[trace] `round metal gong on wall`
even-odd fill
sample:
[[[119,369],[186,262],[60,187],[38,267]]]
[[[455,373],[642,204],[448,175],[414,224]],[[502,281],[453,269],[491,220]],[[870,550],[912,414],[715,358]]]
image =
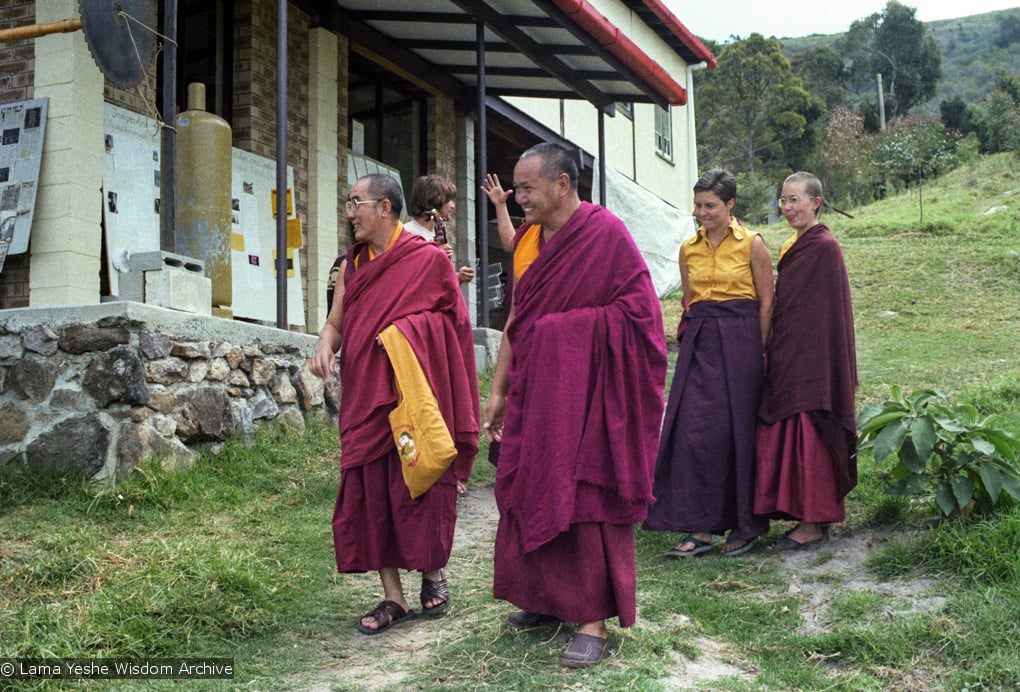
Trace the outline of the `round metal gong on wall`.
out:
[[[11,28],[0,30],[0,42],[42,37],[51,34],[83,30],[88,48],[104,77],[118,87],[131,88],[140,83],[151,68],[155,56],[156,33],[155,0],[79,0],[80,19],[70,19]]]
[[[119,87],[130,88],[141,82],[151,67],[155,51],[156,27],[154,0],[79,0],[79,8],[82,25],[88,47],[105,78]]]

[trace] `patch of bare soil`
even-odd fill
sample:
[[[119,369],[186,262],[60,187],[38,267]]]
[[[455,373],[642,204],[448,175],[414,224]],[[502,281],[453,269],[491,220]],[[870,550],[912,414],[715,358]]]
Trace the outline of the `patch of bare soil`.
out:
[[[866,570],[865,563],[869,553],[879,546],[896,538],[896,534],[885,532],[859,532],[851,535],[834,534],[820,549],[784,553],[778,558],[790,572],[788,593],[804,597],[805,603],[801,609],[802,623],[801,628],[808,633],[826,632],[830,626],[829,614],[835,590],[873,593],[892,597],[884,615],[890,619],[906,614],[938,610],[947,599],[939,594],[935,580],[918,579],[881,581]]]
[[[789,574],[786,593],[801,596],[801,628],[809,633],[825,632],[831,625],[830,611],[839,593],[864,592],[892,596],[885,615],[891,619],[907,613],[939,609],[946,599],[937,593],[935,582],[921,579],[880,581],[864,567],[868,554],[878,546],[897,537],[891,533],[859,532],[849,535],[836,534],[819,549],[769,555],[766,559],[778,561]],[[366,636],[353,631],[337,630],[335,640],[328,643],[336,664],[306,676],[307,683],[295,681],[295,688],[313,691],[399,689],[408,672],[428,656],[434,644],[459,639],[476,620],[470,617],[456,616],[437,622],[422,618],[400,625],[380,636]],[[701,690],[724,678],[753,678],[758,671],[728,644],[704,636],[693,639],[701,654],[693,659],[675,653],[676,667],[661,680],[666,688],[678,690]],[[458,518],[452,562],[487,549],[493,544],[498,516],[492,488],[474,488],[458,501]],[[686,626],[690,620],[678,613],[669,626]],[[363,575],[369,590],[375,575]],[[612,655],[627,655],[614,646]],[[411,582],[405,577],[405,587],[410,592]]]

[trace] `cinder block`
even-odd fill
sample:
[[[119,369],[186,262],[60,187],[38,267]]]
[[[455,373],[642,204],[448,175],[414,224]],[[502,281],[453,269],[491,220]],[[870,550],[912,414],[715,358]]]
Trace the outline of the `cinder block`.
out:
[[[161,307],[208,316],[212,314],[211,306],[212,298],[211,280],[201,274],[179,267],[168,266],[161,270],[144,272],[145,294],[145,303]]]
[[[204,263],[197,259],[163,251],[131,253],[128,258],[128,271],[119,275],[118,284],[119,299],[140,302],[166,308],[208,316],[212,315],[211,280],[204,276]]]
[[[137,271],[133,272],[122,273],[118,275],[118,299],[141,303],[145,303],[145,285],[144,281],[145,277],[143,272]]]
[[[488,353],[486,347],[482,345],[475,345],[474,348],[475,352],[476,368],[477,372],[481,372],[488,368],[490,364],[488,358]]]
[[[202,260],[165,251],[154,251],[131,253],[128,259],[128,269],[132,272],[159,271],[168,268],[175,268],[199,274],[204,274],[204,264]]]

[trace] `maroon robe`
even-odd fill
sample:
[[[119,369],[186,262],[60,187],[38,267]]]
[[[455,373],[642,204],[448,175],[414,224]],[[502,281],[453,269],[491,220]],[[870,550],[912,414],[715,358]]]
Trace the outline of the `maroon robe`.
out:
[[[495,492],[501,516],[495,547],[494,595],[524,608],[533,607],[536,590],[549,595],[541,604],[546,614],[577,623],[618,615],[624,627],[635,620],[633,524],[644,520],[651,497],[652,478],[661,418],[667,361],[660,306],[646,265],[624,224],[604,208],[584,202],[552,237],[514,287],[514,317],[506,332],[513,353],[508,374],[509,386]],[[577,554],[587,554],[595,563],[577,563]]]
[[[421,238],[405,231],[388,250],[369,262],[366,244],[358,243],[348,251],[340,359],[341,399],[339,421],[341,448],[341,479],[333,522],[334,543],[339,571],[365,571],[387,567],[429,570],[444,566],[451,550],[456,513],[456,479],[467,480],[477,451],[480,415],[472,327],[453,267],[442,250]],[[403,480],[388,418],[397,401],[392,369],[385,351],[376,344],[376,336],[391,323],[397,325],[418,357],[459,453],[450,470],[427,493],[412,501]]]
[[[783,256],[777,266],[776,298],[767,350],[767,368],[759,409],[755,513],[776,518],[791,518],[809,522],[842,520],[843,497],[856,485],[856,453],[855,392],[857,381],[854,329],[849,284],[843,256],[835,238],[824,225],[819,224],[804,232]]]

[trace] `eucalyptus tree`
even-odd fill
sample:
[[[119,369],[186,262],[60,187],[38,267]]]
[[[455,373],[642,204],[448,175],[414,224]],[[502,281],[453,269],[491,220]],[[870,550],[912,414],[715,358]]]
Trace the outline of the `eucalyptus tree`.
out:
[[[808,126],[823,113],[822,101],[804,89],[801,79],[794,74],[778,40],[754,33],[745,39],[737,39],[723,47],[718,54],[718,66],[715,70],[697,73],[696,119],[698,124],[699,159],[702,168],[713,166],[728,168],[734,172],[781,171],[798,168],[814,148],[813,133]]]
[[[847,60],[851,83],[864,104],[872,110],[872,117],[878,104],[876,75],[881,75],[882,92],[885,112],[889,119],[904,115],[913,107],[933,97],[942,74],[941,50],[925,24],[915,18],[916,9],[890,0],[883,11],[855,21],[851,25],[844,40],[844,55]]]

